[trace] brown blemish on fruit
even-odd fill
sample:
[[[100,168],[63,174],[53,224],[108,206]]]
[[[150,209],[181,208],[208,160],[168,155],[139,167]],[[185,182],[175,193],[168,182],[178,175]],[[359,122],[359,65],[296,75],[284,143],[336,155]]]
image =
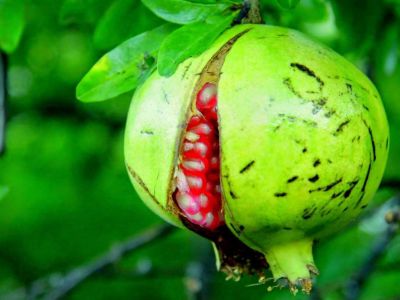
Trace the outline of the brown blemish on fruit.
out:
[[[343,132],[344,127],[350,123],[350,119],[349,119],[345,121],[339,124],[339,125],[333,134],[335,136],[339,135],[342,131]]]
[[[295,181],[299,178],[298,176],[294,176],[290,178],[287,180],[287,183],[291,183]]]
[[[273,195],[276,197],[284,197],[288,194],[285,192],[278,192]]]
[[[347,92],[350,94],[352,94],[353,90],[353,88],[351,84],[350,83],[346,83]]]
[[[364,192],[368,181],[371,169],[372,164],[371,160],[370,163],[369,163],[366,175],[361,189],[361,192]]]
[[[292,63],[289,65],[293,68],[295,68],[309,76],[315,78],[316,81],[318,82],[320,91],[321,91],[323,86],[324,86],[324,83],[319,76],[316,75],[314,71],[311,70],[311,69],[304,65],[299,63],[294,63],[296,62]]]
[[[332,109],[330,109],[323,115],[327,118],[329,118],[336,113],[336,111]]]
[[[283,79],[283,82],[293,94],[297,96],[298,98],[303,99],[303,98],[300,93],[298,93],[294,87],[292,82],[291,78],[287,78],[289,77]]]
[[[373,158],[374,162],[376,159],[376,148],[374,139],[372,131],[370,126],[368,126],[368,125],[364,119],[363,118],[363,122],[366,127],[367,127],[369,134],[372,146]]]
[[[247,171],[254,165],[255,161],[254,160],[250,162],[245,166],[241,169],[239,173],[242,174]]]
[[[302,218],[306,220],[311,218],[313,216],[317,209],[316,207],[312,207],[308,208],[305,208],[303,211],[303,213]]]
[[[359,181],[359,179],[357,179],[349,183],[350,185],[349,189],[344,192],[344,198],[348,198],[350,195],[352,191],[358,183]]]
[[[141,130],[140,133],[144,135],[154,135],[154,132],[150,130]]]
[[[319,176],[317,173],[316,175],[310,178],[308,178],[309,181],[313,183],[319,180]]]
[[[316,159],[313,164],[313,167],[316,167],[320,165],[321,163],[320,159]]]
[[[338,184],[342,182],[342,178],[341,178],[337,180],[336,181],[331,183],[326,186],[320,187],[316,189],[310,190],[309,189],[309,193],[311,193],[319,191],[324,191],[324,192],[328,191]]]
[[[302,149],[302,153],[306,153],[308,149],[305,147]]]
[[[337,193],[333,193],[331,196],[331,199],[334,199],[338,197],[342,194],[343,194],[344,191],[341,191]]]
[[[236,195],[232,189],[231,183],[228,175],[224,175],[224,178],[226,178],[226,181],[228,185],[229,193],[233,199],[238,199],[237,195]]]

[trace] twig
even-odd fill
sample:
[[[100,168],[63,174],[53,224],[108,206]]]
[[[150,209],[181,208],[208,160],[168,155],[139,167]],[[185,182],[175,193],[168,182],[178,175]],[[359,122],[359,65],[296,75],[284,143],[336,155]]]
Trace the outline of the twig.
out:
[[[261,15],[260,10],[260,5],[259,0],[244,0],[243,5],[241,10],[236,18],[233,23],[234,25],[237,24],[243,23],[243,24],[247,23],[256,24],[263,24],[264,22]]]
[[[113,248],[96,259],[88,263],[74,269],[64,276],[57,274],[55,274],[45,279],[41,279],[35,282],[28,291],[27,299],[36,299],[40,297],[47,300],[53,300],[60,299],[67,295],[68,293],[93,275],[102,271],[115,263],[125,256],[153,241],[164,238],[174,231],[175,227],[171,225],[163,225],[148,230],[139,235],[134,236],[122,243],[113,247]]]
[[[374,270],[379,260],[382,256],[390,243],[398,231],[400,218],[400,194],[394,198],[394,210],[389,211],[386,215],[385,218],[388,224],[388,226],[383,235],[375,244],[372,248],[370,253],[360,269],[349,281],[345,288],[345,295],[347,300],[355,300],[359,298],[362,286]]]
[[[6,102],[6,98],[7,94],[6,90],[7,82],[7,65],[6,56],[4,53],[0,52],[0,156],[4,153],[5,149],[5,137],[6,115],[6,108],[5,110]]]

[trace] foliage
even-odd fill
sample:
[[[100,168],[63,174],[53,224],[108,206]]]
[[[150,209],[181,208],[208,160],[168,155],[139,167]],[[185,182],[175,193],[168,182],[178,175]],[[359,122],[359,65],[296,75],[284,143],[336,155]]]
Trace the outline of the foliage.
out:
[[[33,1],[0,0],[0,49],[8,55],[8,100],[7,152],[0,160],[0,299],[25,299],[25,288],[38,278],[69,270],[93,258],[116,242],[161,221],[146,208],[132,189],[124,167],[122,151],[123,127],[132,92],[152,70],[169,77],[183,60],[201,53],[240,14],[242,1],[217,0],[95,0]],[[400,179],[400,19],[400,0],[307,0],[295,1],[261,0],[261,11],[267,24],[294,28],[328,45],[346,57],[370,76],[382,96],[391,127],[390,157],[384,180],[397,183]],[[116,265],[91,278],[71,293],[69,299],[185,299],[199,262],[206,267],[203,285],[209,299],[294,299],[287,291],[267,292],[264,285],[248,287],[256,279],[249,277],[238,283],[225,281],[223,275],[214,271],[213,258],[208,242],[185,231],[180,230],[164,240],[139,250]],[[380,188],[367,214],[343,232],[329,239],[320,241],[316,249],[316,262],[322,272],[317,281],[320,299],[348,299],[348,285],[367,260],[372,250],[388,229],[382,217],[392,206],[396,188]],[[398,234],[390,243],[367,279],[363,281],[360,300],[398,299],[400,295],[397,282],[400,275],[400,240]],[[308,295],[298,295],[295,299],[309,299]]]

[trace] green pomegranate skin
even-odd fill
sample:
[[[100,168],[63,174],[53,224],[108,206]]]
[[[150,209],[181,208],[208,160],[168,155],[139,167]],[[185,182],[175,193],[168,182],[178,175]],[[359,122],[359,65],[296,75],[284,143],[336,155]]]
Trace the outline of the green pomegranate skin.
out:
[[[291,286],[300,285],[307,291],[311,275],[318,273],[312,258],[312,244],[314,240],[336,232],[354,220],[368,204],[378,188],[385,166],[389,141],[387,120],[378,92],[366,76],[350,63],[330,49],[309,39],[299,32],[284,28],[262,25],[239,25],[227,31],[202,55],[182,63],[175,74],[167,79],[154,74],[135,92],[129,113],[125,138],[125,157],[131,180],[139,195],[150,208],[166,220],[178,226],[183,226],[170,203],[179,149],[198,77],[211,57],[228,41],[239,33],[243,33],[230,48],[221,69],[218,84],[218,108],[220,143],[222,192],[226,225],[247,246],[265,254],[275,279],[285,278]]]

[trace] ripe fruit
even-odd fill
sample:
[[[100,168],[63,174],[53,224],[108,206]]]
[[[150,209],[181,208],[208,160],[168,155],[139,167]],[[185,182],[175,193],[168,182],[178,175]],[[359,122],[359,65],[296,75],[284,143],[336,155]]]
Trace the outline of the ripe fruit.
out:
[[[216,247],[220,266],[231,277],[238,278],[243,273],[257,273],[263,281],[267,260],[275,280],[288,285],[294,292],[298,286],[307,292],[311,289],[311,277],[318,273],[312,257],[312,241],[338,230],[348,224],[365,208],[377,189],[385,166],[388,144],[388,127],[385,114],[378,94],[371,82],[351,64],[329,49],[309,40],[300,33],[283,28],[260,25],[241,25],[228,30],[203,55],[184,61],[172,77],[164,78],[155,73],[135,92],[128,118],[125,142],[126,164],[133,183],[138,193],[147,205],[166,220],[180,227],[186,227],[212,240]]]

